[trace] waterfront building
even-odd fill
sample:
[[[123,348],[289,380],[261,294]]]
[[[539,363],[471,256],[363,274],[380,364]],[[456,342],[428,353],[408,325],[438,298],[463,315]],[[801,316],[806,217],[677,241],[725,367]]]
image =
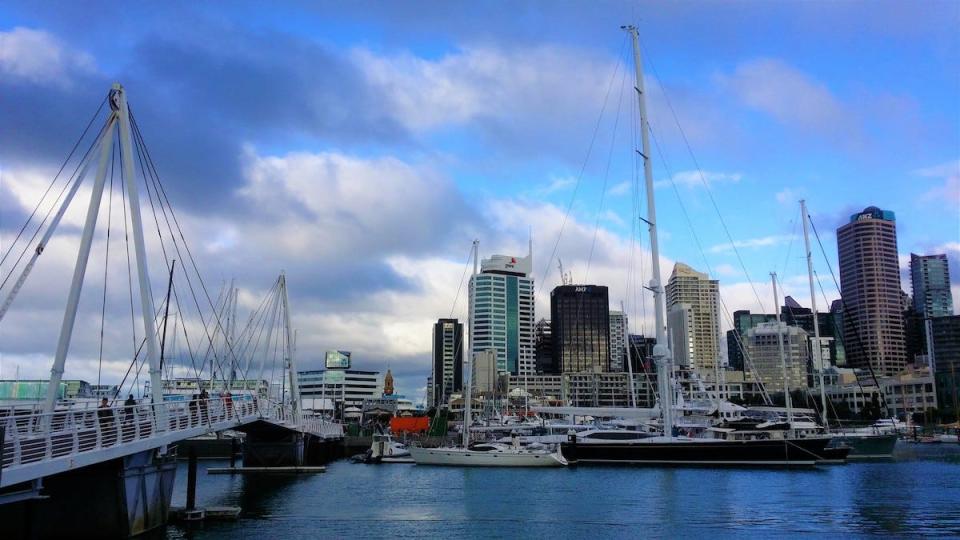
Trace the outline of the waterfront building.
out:
[[[551,291],[551,327],[552,331],[554,363],[564,373],[591,371],[601,373],[610,371],[611,354],[610,343],[610,321],[608,291],[607,286],[585,285],[560,285]]]
[[[471,392],[474,399],[484,396],[492,396],[496,390],[499,375],[502,371],[498,368],[498,351],[493,348],[478,352],[474,356],[471,368]]]
[[[810,359],[808,345],[808,334],[801,328],[771,322],[762,323],[747,331],[746,338],[747,353],[757,377],[769,392],[783,392],[783,369],[780,352],[779,338],[783,339],[783,351],[786,368],[788,385],[792,389],[808,387],[808,365]]]
[[[609,310],[609,333],[610,353],[611,357],[610,362],[610,370],[615,372],[626,371],[627,351],[627,330],[628,322],[626,314],[621,311]]]
[[[800,327],[807,332],[811,339],[812,363],[816,370],[822,361],[825,366],[839,365],[844,354],[841,335],[833,312],[819,312],[817,318],[821,340],[820,347],[815,347],[812,342],[814,334],[813,317],[812,309],[804,307],[797,302],[792,296],[785,296],[784,305],[780,308],[782,322],[788,325]]]
[[[646,373],[651,377],[656,378],[656,368],[653,364],[653,348],[657,340],[653,337],[646,337],[642,335],[630,334],[629,341],[631,348],[630,355],[632,372],[635,374],[640,373]],[[625,367],[624,371],[628,371]]]
[[[744,353],[746,346],[744,338],[747,331],[762,323],[771,322],[776,320],[775,315],[761,314],[753,314],[748,310],[738,310],[733,313],[733,329],[727,332],[727,342],[728,366],[734,369],[742,371],[750,371],[746,365]]]
[[[882,403],[880,397],[881,393],[880,389],[874,385],[865,385],[854,382],[837,385],[825,385],[825,393],[830,401],[845,403],[852,413],[858,414],[862,412],[864,408],[874,403],[878,404]]]
[[[938,254],[923,256],[911,253],[910,269],[914,309],[926,318],[949,316],[953,315],[953,301],[951,292],[948,260],[945,254]]]
[[[45,399],[50,380],[33,380],[15,379],[13,380],[0,380],[0,402],[15,402],[38,401]],[[91,389],[91,385],[85,381],[79,380],[61,380],[57,394],[57,400],[87,398],[91,399],[95,397]]]
[[[916,365],[918,364],[927,365],[929,361],[927,353],[926,325],[927,321],[922,314],[917,311],[911,303],[907,310],[903,311],[905,350],[908,365]]]
[[[469,285],[470,303],[474,327],[471,354],[494,348],[498,353],[497,366],[498,371],[514,374],[534,374],[535,368],[534,325],[534,280],[532,276],[532,244],[527,257],[496,255],[481,261],[480,273],[471,277]]]
[[[320,370],[298,371],[297,375],[302,406],[304,410],[342,410],[347,407],[353,407],[362,408],[364,400],[382,398],[384,390],[384,382],[380,372],[349,369]]]
[[[665,288],[669,332],[674,333],[685,332],[686,340],[675,339],[671,344],[676,348],[672,349],[676,365],[688,365],[706,375],[711,376],[719,360],[720,327],[719,322],[719,282],[683,263],[676,263]],[[687,311],[686,316],[674,315],[674,309],[682,309]],[[670,327],[671,320],[677,327]],[[679,363],[680,358],[684,363]]]
[[[535,359],[536,367],[535,372],[538,374],[560,374],[559,366],[554,364],[552,331],[551,322],[545,319],[542,319],[535,324]]]
[[[432,368],[430,394],[432,399],[429,403],[434,406],[447,402],[452,394],[462,390],[462,374],[464,325],[456,319],[442,318],[433,325],[432,356]]]
[[[930,318],[928,326],[931,360],[934,369],[936,386],[940,408],[946,418],[958,419],[960,398],[960,314],[951,316]]]
[[[894,213],[871,206],[851,216],[850,221],[837,230],[841,296],[844,308],[843,340],[849,366],[854,367],[871,367],[878,376],[892,376],[902,371],[906,366],[905,340],[901,304],[901,293],[895,218]]]
[[[667,315],[668,338],[673,356],[673,362],[676,367],[690,368],[694,351],[697,345],[694,340],[693,319],[694,315],[691,307],[687,304],[676,304],[668,308]]]
[[[924,414],[930,409],[937,409],[937,403],[934,376],[930,369],[925,368],[907,370],[893,377],[879,379],[880,386],[884,394],[884,401],[889,416],[903,418],[916,413]]]
[[[602,373],[588,372],[572,372],[559,375],[537,375],[529,377],[510,376],[507,385],[510,390],[521,389],[542,403],[557,405],[584,407],[631,407],[629,392],[630,387],[628,374],[611,372]],[[655,384],[642,374],[634,374],[634,389],[637,407],[651,407],[656,403]]]
[[[111,399],[118,395],[119,391],[118,385],[100,384],[91,384],[90,387],[93,397],[97,399],[101,399],[104,397]]]

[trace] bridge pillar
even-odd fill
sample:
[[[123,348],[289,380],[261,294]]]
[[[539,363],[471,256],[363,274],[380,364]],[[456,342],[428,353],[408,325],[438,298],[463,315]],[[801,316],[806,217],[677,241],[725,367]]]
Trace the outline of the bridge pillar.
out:
[[[58,538],[127,538],[166,525],[176,472],[175,455],[161,455],[155,450],[150,450],[44,478],[41,498],[0,505],[0,522],[4,539],[28,538],[33,539]]]
[[[244,447],[243,458],[245,467],[261,467],[300,466],[304,465],[305,448],[306,438],[301,432],[287,430],[283,435],[277,437],[275,433],[267,433],[256,431],[248,432],[244,440]]]

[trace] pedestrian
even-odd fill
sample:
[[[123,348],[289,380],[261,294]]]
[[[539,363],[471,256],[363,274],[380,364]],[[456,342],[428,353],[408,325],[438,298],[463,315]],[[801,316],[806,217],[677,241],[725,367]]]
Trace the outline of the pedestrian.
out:
[[[124,422],[128,423],[132,421],[134,417],[134,409],[137,403],[132,394],[129,394],[127,398],[124,403]]]
[[[223,399],[225,411],[225,417],[230,418],[233,414],[233,407],[232,394],[227,390],[223,395]]]
[[[204,387],[202,389],[199,397],[200,399],[199,403],[202,421],[205,425],[209,423],[208,414],[208,407],[209,395]]]
[[[198,402],[199,398],[199,394],[192,394],[189,404],[190,422],[191,427],[196,424],[198,420],[199,410],[199,404]]]
[[[109,403],[108,399],[104,396],[97,411],[98,420],[100,424],[101,438],[101,446],[110,446],[116,441],[116,428],[114,424],[115,420],[114,413]]]

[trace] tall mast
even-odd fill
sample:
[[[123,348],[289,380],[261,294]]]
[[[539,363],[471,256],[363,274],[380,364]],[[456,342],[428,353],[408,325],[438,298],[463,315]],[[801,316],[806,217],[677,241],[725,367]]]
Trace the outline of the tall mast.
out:
[[[661,412],[665,437],[672,437],[673,428],[672,391],[672,355],[667,342],[665,324],[666,315],[665,302],[661,280],[656,212],[649,135],[649,125],[645,101],[645,94],[638,31],[634,25],[620,27],[631,34],[634,54],[636,89],[639,107],[642,149],[638,151],[643,159],[646,195],[647,195],[647,223],[649,228],[651,256],[652,260],[652,278],[648,287],[654,295],[656,338],[653,354],[657,367]]]
[[[468,292],[468,354],[464,355],[463,364],[464,392],[464,406],[462,430],[462,444],[464,449],[469,448],[469,434],[472,412],[472,402],[471,389],[473,379],[471,368],[475,359],[473,350],[474,338],[474,320],[473,313],[475,300],[476,280],[478,269],[478,240],[473,240],[473,272],[470,281],[471,285]]]
[[[288,291],[284,272],[280,277],[281,282],[282,306],[284,313],[286,366],[291,387],[290,388],[291,407],[294,414],[298,414],[301,406],[298,382],[298,375],[296,370],[295,353],[293,335],[293,331],[291,327]]]
[[[793,419],[791,398],[787,372],[785,353],[784,349],[783,334],[784,326],[782,326],[779,305],[777,276],[774,271],[771,275],[777,326],[777,339],[782,371],[783,382],[783,386],[788,423],[792,424]]]
[[[806,255],[813,322],[814,336],[814,344],[812,350],[816,355],[814,359],[819,358],[819,366],[814,365],[817,369],[819,382],[821,402],[822,418],[824,427],[828,428],[828,419],[827,402],[824,383],[824,362],[820,338],[819,323],[813,273],[812,253],[810,245],[808,215],[806,207],[805,200],[800,200]]]

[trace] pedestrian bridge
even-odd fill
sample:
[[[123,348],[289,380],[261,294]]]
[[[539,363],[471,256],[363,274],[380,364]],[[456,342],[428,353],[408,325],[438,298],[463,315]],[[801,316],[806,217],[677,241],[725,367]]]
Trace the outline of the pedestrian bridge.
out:
[[[176,443],[192,437],[261,422],[324,439],[343,438],[342,425],[295,413],[290,406],[267,400],[243,399],[228,401],[218,398],[195,401],[171,401],[105,409],[94,407],[74,407],[49,413],[41,411],[10,408],[0,409],[1,449],[0,488],[35,480],[48,476]]]

